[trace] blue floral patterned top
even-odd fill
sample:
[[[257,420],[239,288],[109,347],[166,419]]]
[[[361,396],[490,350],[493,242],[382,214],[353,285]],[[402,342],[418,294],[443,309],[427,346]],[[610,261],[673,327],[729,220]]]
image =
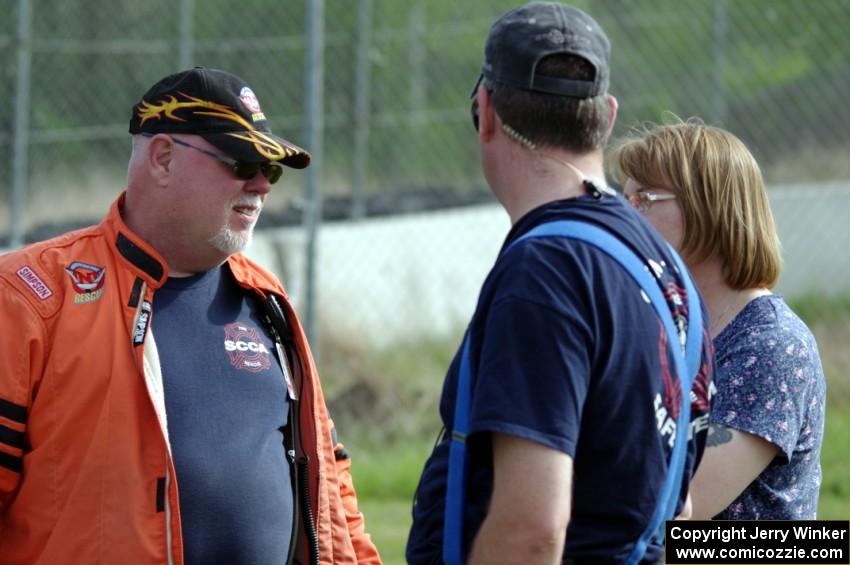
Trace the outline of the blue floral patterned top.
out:
[[[711,409],[710,423],[722,425],[758,436],[779,447],[779,453],[768,466],[716,519],[732,520],[755,519],[815,519],[822,476],[820,454],[824,428],[825,382],[817,345],[809,329],[778,295],[766,295],[751,301],[715,339],[715,382],[717,390]]]

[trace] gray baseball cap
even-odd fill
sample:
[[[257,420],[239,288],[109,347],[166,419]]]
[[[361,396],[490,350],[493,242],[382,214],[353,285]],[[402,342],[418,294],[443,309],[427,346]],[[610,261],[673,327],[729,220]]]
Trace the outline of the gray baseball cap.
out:
[[[596,21],[580,9],[556,2],[531,2],[506,13],[493,24],[487,38],[482,72],[473,90],[474,96],[482,80],[494,81],[525,90],[576,98],[588,98],[607,93],[609,82],[610,43],[605,33]],[[594,80],[574,80],[537,74],[537,65],[544,57],[558,54],[574,55],[587,60],[595,69]]]

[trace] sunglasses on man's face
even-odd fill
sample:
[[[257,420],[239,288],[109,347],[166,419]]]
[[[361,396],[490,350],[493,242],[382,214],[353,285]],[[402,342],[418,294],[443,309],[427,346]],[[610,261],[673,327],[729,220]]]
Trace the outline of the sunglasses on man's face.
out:
[[[477,96],[473,100],[471,106],[471,116],[474,128],[477,133],[479,129],[479,106]]]
[[[478,93],[479,87],[483,84],[489,93],[492,94],[493,90],[491,83],[481,74],[479,77],[470,95],[472,99],[471,108],[470,107],[472,121],[476,132],[479,130],[479,114]]]
[[[254,178],[258,172],[262,173],[270,184],[275,184],[280,178],[283,172],[283,168],[281,164],[276,162],[264,162],[256,163],[240,161],[212,152],[169,135],[169,136],[176,144],[191,148],[230,166],[231,169],[236,177],[241,180],[250,180]],[[153,137],[153,134],[147,133],[143,133],[144,137]]]

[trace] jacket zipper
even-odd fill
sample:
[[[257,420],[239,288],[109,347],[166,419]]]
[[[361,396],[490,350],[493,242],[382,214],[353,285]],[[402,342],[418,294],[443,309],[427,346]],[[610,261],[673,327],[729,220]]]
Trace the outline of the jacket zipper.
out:
[[[166,538],[168,549],[167,553],[168,557],[168,565],[173,565],[174,563],[173,553],[174,549],[173,544],[172,526],[171,522],[172,510],[169,496],[171,481],[171,475],[168,460],[166,460],[165,479],[165,498],[164,502],[166,525]]]
[[[309,459],[302,446],[300,431],[300,394],[303,389],[303,369],[300,358],[294,348],[286,347],[288,358],[292,359],[291,372],[284,349],[282,334],[290,338],[286,345],[292,344],[288,326],[284,313],[274,295],[269,295],[265,302],[266,310],[266,319],[289,393],[290,403],[290,431],[292,439],[291,451],[287,453],[295,463],[292,468],[295,488],[293,513],[294,521],[289,555],[287,563],[295,562],[295,551],[300,535],[298,524],[302,524],[307,543],[307,552],[310,565],[319,565],[319,547],[309,489]],[[294,381],[297,377],[297,389]]]
[[[162,382],[156,383],[151,383],[145,368],[144,358],[145,344],[150,325],[150,321],[145,322],[143,327],[144,333],[141,337],[143,341],[140,345],[142,349],[142,367],[138,366],[139,355],[134,352],[137,346],[135,332],[140,328],[138,324],[146,302],[145,297],[147,289],[147,283],[143,282],[139,290],[139,302],[136,308],[130,339],[131,349],[134,353],[133,357],[142,376],[145,380],[150,397],[150,386],[154,384],[156,391],[162,393]],[[169,464],[168,455],[165,462],[165,481],[164,506],[166,526],[167,560],[168,565],[174,565],[174,543],[172,531],[172,509],[169,496],[172,479]],[[160,404],[159,399],[163,404],[161,409],[164,409],[164,399],[149,398],[153,404],[154,409],[158,413],[160,409]],[[166,450],[170,453],[170,447],[166,429],[162,429],[163,435],[166,446]],[[161,428],[164,423],[159,418],[159,414],[157,414]]]

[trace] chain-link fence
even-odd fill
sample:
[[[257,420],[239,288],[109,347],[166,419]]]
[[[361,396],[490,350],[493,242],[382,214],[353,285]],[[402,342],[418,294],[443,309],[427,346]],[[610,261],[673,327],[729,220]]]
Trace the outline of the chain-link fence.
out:
[[[306,172],[288,170],[268,201],[250,254],[276,272],[283,280],[310,330],[331,411],[350,446],[377,437],[383,453],[389,440],[429,435],[435,430],[439,387],[482,282],[508,228],[508,219],[489,194],[480,171],[477,144],[470,122],[470,91],[480,71],[485,36],[491,23],[520,0],[0,0],[0,197],[0,248],[12,247],[97,221],[124,185],[130,145],[127,129],[131,108],[150,85],[167,74],[194,65],[222,68],[242,76],[257,94],[273,130],[312,151],[317,160]],[[850,113],[850,0],[573,0],[598,19],[612,40],[612,92],[621,102],[615,138],[640,122],[661,120],[664,112],[699,117],[735,132],[748,144],[764,169],[785,250],[786,267],[779,288],[812,323],[828,377],[829,400],[821,513],[832,518],[847,518],[846,441],[840,418],[850,404],[850,262],[844,257],[850,246]],[[389,542],[374,529],[381,512],[368,513],[374,539]],[[408,492],[399,516],[408,516]],[[385,553],[387,564],[403,558]]]
[[[311,326],[358,327],[378,325],[377,333],[392,337],[411,327],[459,327],[472,307],[476,290],[508,224],[506,218],[438,214],[439,238],[433,224],[387,220],[364,229],[362,218],[424,211],[492,201],[481,176],[476,141],[469,120],[469,93],[479,72],[487,27],[517,0],[241,0],[0,0],[0,64],[5,71],[0,86],[0,237],[13,246],[98,220],[123,185],[129,146],[127,131],[130,108],[148,87],[165,74],[196,64],[237,72],[253,86],[275,131],[308,147],[319,157],[308,173],[291,171],[265,211],[260,226],[293,225],[256,252],[271,261],[305,311]],[[850,88],[850,0],[576,0],[605,27],[612,41],[612,92],[621,101],[616,137],[643,120],[659,121],[666,110],[682,117],[695,115],[736,132],[753,150],[763,167],[775,202],[786,210],[779,223],[787,249],[800,255],[789,257],[785,281],[793,281],[793,292],[817,291],[844,292],[850,271],[840,254],[848,246],[839,210],[850,207],[850,114],[845,107]],[[326,220],[350,220],[321,230],[319,240],[302,227],[320,210]],[[488,239],[471,237],[470,224]],[[821,272],[828,263],[828,277],[809,276]],[[806,249],[813,237],[819,253]]]

